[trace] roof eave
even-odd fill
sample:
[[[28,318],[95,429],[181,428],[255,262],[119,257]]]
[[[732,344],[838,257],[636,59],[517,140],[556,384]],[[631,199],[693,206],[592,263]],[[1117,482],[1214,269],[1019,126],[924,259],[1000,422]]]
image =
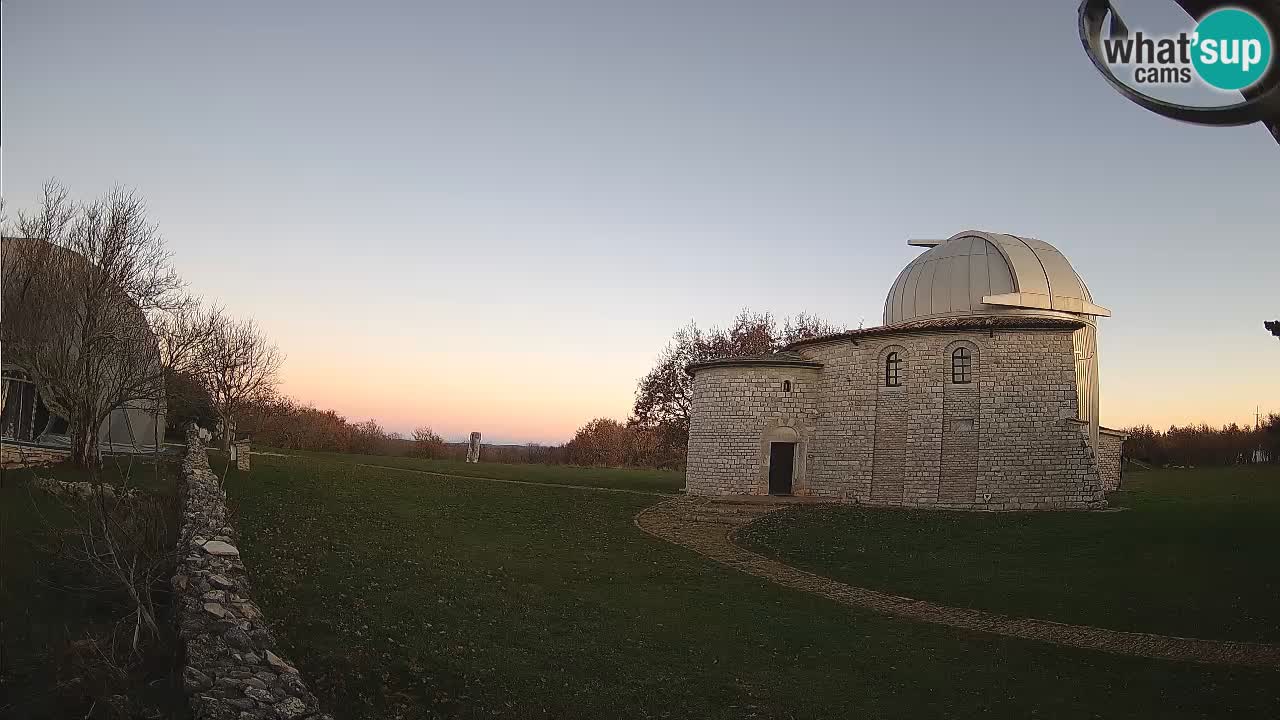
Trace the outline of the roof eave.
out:
[[[1024,316],[1007,315],[965,316],[953,318],[938,318],[912,321],[890,325],[885,325],[799,340],[784,347],[784,352],[795,348],[818,344],[845,341],[855,341],[862,338],[921,332],[954,332],[991,330],[1055,330],[1078,329],[1087,325],[1086,321],[1064,318],[1050,318],[1031,315]]]
[[[802,360],[793,360],[781,358],[775,359],[727,358],[691,363],[684,368],[686,374],[693,375],[700,370],[721,367],[786,367],[808,369],[819,369],[824,366],[821,362]]]

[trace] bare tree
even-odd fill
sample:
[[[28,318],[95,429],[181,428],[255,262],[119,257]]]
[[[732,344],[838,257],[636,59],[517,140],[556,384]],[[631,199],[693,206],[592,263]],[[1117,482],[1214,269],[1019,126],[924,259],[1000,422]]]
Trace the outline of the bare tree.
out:
[[[65,513],[76,521],[68,524],[44,523],[59,545],[57,549],[63,557],[85,565],[96,582],[81,589],[91,592],[115,591],[124,593],[133,609],[130,648],[137,651],[144,630],[153,638],[159,635],[154,590],[171,574],[175,553],[172,520],[177,515],[173,497],[139,492],[131,488],[127,474],[119,485],[95,484],[79,489],[73,482],[60,489],[54,480],[47,484],[55,495],[61,495]]]
[[[388,446],[389,436],[384,427],[371,417],[369,420],[352,425],[351,442],[351,452],[359,454],[382,454]]]
[[[654,366],[639,382],[633,409],[632,423],[652,428],[667,428],[675,431],[676,435],[687,435],[687,431],[692,401],[692,379],[683,371],[689,364],[708,358],[706,334],[692,322],[678,330],[659,356]]]
[[[225,450],[233,439],[235,422],[240,412],[249,404],[269,402],[275,395],[279,381],[278,374],[283,361],[283,356],[276,345],[270,341],[253,320],[238,320],[227,315],[219,309],[213,309],[206,320],[208,331],[203,334],[203,342],[198,354],[198,376],[206,387],[222,424],[222,445]]]
[[[65,499],[64,512],[72,523],[44,521],[62,555],[88,567],[86,593],[122,593],[132,607],[130,638],[122,649],[113,633],[106,643],[93,643],[104,665],[118,675],[137,660],[143,643],[161,634],[153,592],[171,574],[175,549],[173,500],[140,493],[129,487],[134,456],[117,484],[103,481],[97,460],[100,427],[115,408],[134,407],[152,412],[157,420],[164,407],[164,377],[174,369],[189,368],[202,331],[198,305],[185,296],[159,233],[147,220],[143,202],[131,192],[116,188],[92,203],[73,203],[66,189],[53,181],[46,183],[39,207],[32,214],[19,214],[15,236],[3,239],[3,311],[0,327],[6,362],[13,362],[31,377],[49,409],[67,420],[73,462],[89,470],[90,483],[63,483],[48,477],[46,485]]]
[[[690,412],[692,403],[692,379],[684,370],[689,364],[712,359],[746,356],[777,351],[789,343],[812,337],[840,332],[844,329],[805,312],[784,320],[781,330],[772,313],[755,313],[744,308],[727,329],[714,328],[704,331],[692,323],[677,330],[651,370],[639,381],[629,426],[652,431],[658,445],[659,464],[668,465],[681,463],[687,444]]]
[[[212,401],[198,374],[201,368],[202,355],[215,328],[218,315],[215,310],[206,310],[197,298],[187,297],[173,309],[162,313],[152,313],[151,326],[159,350],[164,376],[163,380],[165,399],[166,419],[170,427],[183,427],[194,419],[207,420],[213,417]]]
[[[412,439],[414,444],[413,451],[414,455],[429,458],[441,458],[445,456],[447,449],[447,443],[430,426],[424,425],[414,429]]]
[[[803,340],[844,332],[847,328],[829,322],[817,316],[805,312],[801,312],[795,316],[784,319],[783,327],[777,337],[777,343],[779,347]]]
[[[73,463],[93,469],[97,457],[99,428],[112,410],[130,404],[159,413],[163,400],[164,359],[151,327],[151,319],[182,308],[181,280],[170,265],[168,251],[154,225],[148,222],[144,202],[132,192],[117,187],[93,202],[73,203],[66,188],[52,180],[45,184],[39,208],[31,214],[19,213],[16,232],[23,237],[3,241],[3,313],[0,330],[6,357],[31,375],[49,409],[67,420]]]

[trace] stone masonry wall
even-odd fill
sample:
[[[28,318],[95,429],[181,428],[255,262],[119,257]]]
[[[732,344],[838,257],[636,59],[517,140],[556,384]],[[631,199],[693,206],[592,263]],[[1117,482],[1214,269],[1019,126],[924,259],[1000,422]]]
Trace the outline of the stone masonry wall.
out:
[[[860,487],[852,487],[847,493],[857,497],[868,496],[870,502],[877,504],[894,504],[901,503],[903,496],[907,454],[907,429],[908,405],[905,387],[886,387],[882,385],[877,394],[877,404],[875,420],[874,452],[872,462],[875,472],[871,478],[869,492],[864,493]]]
[[[35,467],[57,464],[68,459],[70,454],[68,449],[38,447],[31,445],[17,444],[6,442],[0,444],[0,468],[8,469],[12,468]]]
[[[172,584],[176,598],[179,635],[186,653],[182,679],[194,720],[333,720],[329,715],[320,713],[317,698],[308,690],[296,669],[274,652],[275,642],[258,606],[251,600],[248,576],[237,549],[235,531],[227,522],[225,493],[209,465],[206,450],[193,425],[187,436],[187,450],[182,462],[180,481],[183,516],[178,550],[180,559]]]
[[[1102,487],[1105,492],[1111,492],[1116,490],[1120,487],[1122,469],[1121,465],[1123,444],[1128,434],[1106,428],[1102,428],[1099,433],[1098,464]]]
[[[768,440],[771,432],[787,427],[798,437],[793,479],[794,493],[801,494],[805,486],[804,449],[809,442],[816,412],[816,369],[800,367],[713,367],[701,370],[695,375],[686,476],[686,492],[703,495],[768,494]],[[783,392],[783,381],[791,381],[791,392]]]
[[[991,342],[993,362],[982,375],[982,451],[978,471],[978,483],[991,497],[985,501],[1001,509],[1051,509],[1105,506],[1093,450],[1088,446],[1089,428],[1078,421],[1075,356],[1070,332],[1026,332],[998,334]]]
[[[980,431],[977,421],[980,415],[980,392],[977,384],[961,385],[946,383],[944,387],[943,441],[941,452],[939,488],[937,499],[939,503],[950,505],[972,503],[976,498],[977,469],[980,458]]]
[[[795,493],[864,503],[992,510],[1048,509],[1094,507],[1105,503],[1095,456],[1077,416],[1075,359],[1070,330],[1000,330],[992,332],[920,331],[801,346],[794,351],[823,364],[805,385],[803,460],[805,481],[796,483]],[[689,492],[705,494],[766,494],[767,456],[758,450],[771,418],[794,411],[772,406],[756,393],[784,374],[773,368],[767,378],[758,368],[721,367],[699,370],[695,377],[687,487]],[[967,346],[973,356],[973,383],[953,384],[951,374],[952,350]],[[884,388],[884,359],[889,351],[898,352],[902,365],[902,387]]]

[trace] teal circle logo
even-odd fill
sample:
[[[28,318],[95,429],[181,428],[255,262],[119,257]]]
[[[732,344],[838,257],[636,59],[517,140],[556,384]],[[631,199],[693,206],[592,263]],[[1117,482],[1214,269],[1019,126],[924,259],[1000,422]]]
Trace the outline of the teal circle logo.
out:
[[[1248,11],[1236,8],[1225,8],[1213,12],[1203,18],[1196,27],[1193,42],[1192,62],[1200,79],[1217,89],[1230,91],[1245,89],[1260,80],[1270,65],[1273,53],[1272,39],[1266,27],[1258,17]]]

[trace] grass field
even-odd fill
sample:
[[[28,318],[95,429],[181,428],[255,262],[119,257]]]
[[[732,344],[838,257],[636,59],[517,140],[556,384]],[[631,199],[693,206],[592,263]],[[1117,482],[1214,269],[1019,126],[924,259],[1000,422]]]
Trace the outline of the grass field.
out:
[[[635,514],[658,497],[450,478],[353,464],[361,458],[255,456],[253,473],[228,475],[247,563],[278,635],[332,713],[345,717],[682,718],[956,717],[1133,717],[1276,716],[1280,711],[1280,674],[1267,671],[1181,665],[1077,651],[905,622],[846,608],[735,572],[644,534],[631,523]],[[471,465],[471,473],[536,473],[540,481],[617,486],[622,478],[595,470]]]
[[[1191,637],[1280,642],[1280,472],[1274,466],[1155,471],[1126,474],[1124,491],[1111,495],[1111,506],[1124,511],[1103,513],[1021,513],[989,514],[813,506],[771,515],[742,532],[739,542],[799,567],[853,584],[953,605],[1054,620]]]
[[[647,469],[623,468],[596,468],[555,465],[484,463],[473,464],[454,460],[437,460],[398,456],[362,455],[297,451],[273,451],[305,458],[327,459],[335,462],[372,465],[380,467],[410,469],[440,474],[531,482],[665,493],[679,492],[684,486],[683,472]]]

